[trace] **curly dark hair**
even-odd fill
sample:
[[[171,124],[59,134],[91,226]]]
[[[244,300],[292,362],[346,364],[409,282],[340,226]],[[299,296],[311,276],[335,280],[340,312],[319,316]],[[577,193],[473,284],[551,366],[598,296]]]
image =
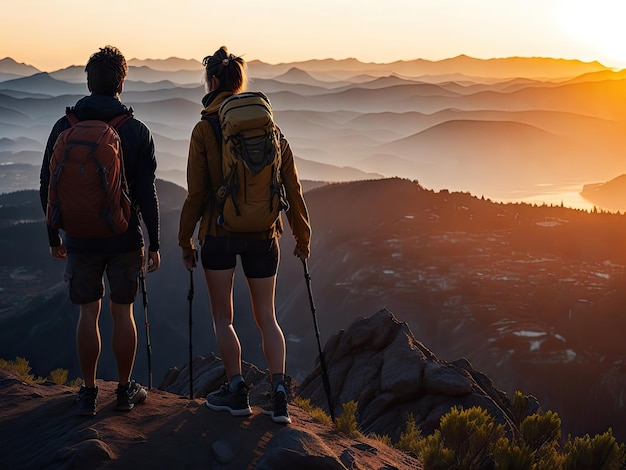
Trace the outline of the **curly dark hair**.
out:
[[[125,58],[121,52],[115,47],[107,45],[91,56],[85,68],[85,72],[87,72],[87,82],[90,90],[95,93],[110,95],[116,95],[127,75],[128,69]]]

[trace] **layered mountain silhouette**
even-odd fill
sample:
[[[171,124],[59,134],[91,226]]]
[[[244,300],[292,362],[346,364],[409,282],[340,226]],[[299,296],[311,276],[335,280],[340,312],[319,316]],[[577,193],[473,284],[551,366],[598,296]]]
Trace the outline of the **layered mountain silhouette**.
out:
[[[277,120],[301,162],[301,177],[312,180],[343,181],[396,176],[414,178],[429,188],[465,191],[500,200],[539,200],[547,183],[556,191],[608,181],[623,173],[622,151],[626,143],[625,73],[611,70],[598,63],[544,58],[509,58],[486,60],[460,56],[440,61],[414,60],[387,64],[363,63],[353,59],[304,61],[282,65],[250,61],[250,88],[264,91],[272,100]],[[183,186],[188,138],[201,110],[200,100],[204,93],[201,64],[195,60],[173,58],[162,60],[129,60],[130,71],[122,98],[154,132],[157,145],[160,176]],[[13,141],[0,155],[0,173],[15,174],[14,164],[36,165],[30,152],[42,151],[50,128],[63,111],[86,93],[84,67],[77,65],[47,73],[6,58],[0,64],[0,136]],[[20,169],[21,178],[5,178],[0,191],[37,188],[37,168]],[[18,140],[24,136],[40,143],[37,149]]]

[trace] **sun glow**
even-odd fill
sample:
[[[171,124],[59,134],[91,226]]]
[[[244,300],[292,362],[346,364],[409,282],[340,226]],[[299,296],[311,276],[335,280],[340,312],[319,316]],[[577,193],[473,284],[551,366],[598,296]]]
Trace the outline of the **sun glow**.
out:
[[[586,0],[563,0],[559,12],[559,20],[565,29],[577,40],[585,44],[586,48],[591,57],[595,55],[597,59],[621,67],[626,67],[626,27],[624,27],[624,20],[626,16],[626,3],[622,0],[597,0],[593,2]]]

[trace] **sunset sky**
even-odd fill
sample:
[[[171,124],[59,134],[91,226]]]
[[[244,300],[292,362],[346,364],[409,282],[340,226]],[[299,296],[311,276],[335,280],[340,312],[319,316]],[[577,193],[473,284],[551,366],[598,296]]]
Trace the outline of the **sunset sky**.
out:
[[[229,3],[227,8],[217,7],[228,3],[208,0],[109,0],[101,10],[83,1],[12,0],[3,2],[0,35],[0,58],[9,57],[45,71],[53,71],[73,64],[84,64],[91,53],[107,43],[119,47],[127,58],[167,58],[172,56],[199,60],[222,45],[250,60],[257,59],[272,63],[314,59],[354,57],[362,61],[383,63],[420,58],[438,60],[464,54],[480,58],[516,56],[537,56],[599,61],[610,67],[626,68],[626,2],[619,0],[371,0],[243,0]]]

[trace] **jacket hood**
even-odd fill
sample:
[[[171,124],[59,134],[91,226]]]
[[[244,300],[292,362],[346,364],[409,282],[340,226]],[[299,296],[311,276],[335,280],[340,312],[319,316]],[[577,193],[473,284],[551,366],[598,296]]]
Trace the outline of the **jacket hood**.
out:
[[[77,102],[74,108],[77,116],[80,120],[87,120],[91,119],[98,120],[109,121],[120,114],[127,113],[133,110],[126,106],[115,96],[92,94],[81,99]]]
[[[203,97],[202,102],[204,108],[201,112],[202,115],[206,115],[213,114],[217,113],[219,109],[222,104],[227,98],[233,94],[232,92],[228,91],[214,91],[207,94]]]

